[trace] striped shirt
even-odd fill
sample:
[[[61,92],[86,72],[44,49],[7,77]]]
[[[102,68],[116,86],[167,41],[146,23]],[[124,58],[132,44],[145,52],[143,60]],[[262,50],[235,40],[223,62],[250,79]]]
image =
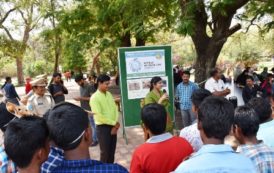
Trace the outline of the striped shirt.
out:
[[[238,147],[237,151],[250,158],[256,166],[257,167],[257,171],[261,173],[274,173],[274,150],[263,143],[259,143],[261,144],[249,145],[242,145]]]

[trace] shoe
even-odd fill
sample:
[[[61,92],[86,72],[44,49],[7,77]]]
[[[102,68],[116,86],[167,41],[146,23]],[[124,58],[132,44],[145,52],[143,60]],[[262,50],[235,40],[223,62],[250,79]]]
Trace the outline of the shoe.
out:
[[[89,146],[93,147],[98,145],[98,141],[94,141],[96,142],[91,142],[93,143]]]

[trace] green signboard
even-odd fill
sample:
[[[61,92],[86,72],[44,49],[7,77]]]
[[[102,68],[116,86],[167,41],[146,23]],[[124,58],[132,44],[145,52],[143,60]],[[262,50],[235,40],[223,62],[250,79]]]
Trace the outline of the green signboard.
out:
[[[124,124],[126,127],[131,126],[140,125],[140,113],[141,109],[140,104],[141,99],[143,99],[149,91],[151,78],[155,76],[160,76],[163,80],[163,88],[168,92],[171,105],[169,109],[169,112],[173,119],[174,115],[173,96],[174,96],[173,79],[173,75],[171,53],[171,46],[151,46],[149,47],[120,48],[118,49],[119,59],[120,83],[122,100],[122,105],[124,120]]]

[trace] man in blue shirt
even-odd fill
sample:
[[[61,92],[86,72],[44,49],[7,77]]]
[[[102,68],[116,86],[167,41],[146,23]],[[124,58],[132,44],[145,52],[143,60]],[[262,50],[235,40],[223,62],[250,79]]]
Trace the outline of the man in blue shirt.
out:
[[[18,99],[19,101],[20,99],[20,98],[17,93],[13,84],[12,83],[11,77],[6,77],[6,81],[4,85],[3,84],[2,88],[4,91],[5,98],[6,100],[4,101],[8,102],[15,103],[13,104],[19,105]]]
[[[270,103],[265,99],[263,98],[252,98],[248,103],[247,105],[253,108],[255,111],[260,120],[260,124],[259,129],[257,135],[258,140],[263,140],[264,143],[269,146],[273,148],[274,148],[274,121],[272,117],[272,111]]]
[[[195,119],[194,112],[193,114],[192,107],[191,96],[194,90],[198,89],[198,86],[194,83],[190,81],[189,80],[190,76],[190,72],[188,71],[184,71],[182,77],[182,82],[177,86],[176,91],[176,97],[179,99],[181,112],[183,124],[183,127],[190,126]]]
[[[229,133],[231,129],[233,123],[234,115],[234,107],[229,101],[224,98],[215,96],[209,96],[203,101],[198,110],[198,128],[200,132],[201,137],[204,144],[202,148],[196,153],[192,155],[189,160],[182,162],[175,171],[175,173],[233,173],[255,173],[256,169],[250,159],[242,155],[235,153],[231,147],[227,145],[224,145],[224,139]]]
[[[123,167],[117,164],[106,164],[99,161],[94,160],[90,160],[89,147],[92,141],[92,135],[91,128],[89,124],[88,113],[81,108],[68,102],[64,102],[57,105],[46,113],[47,122],[52,139],[57,146],[58,147],[64,150],[64,158],[59,166],[52,170],[52,173],[102,173],[106,172],[111,173],[127,173],[128,171]]]

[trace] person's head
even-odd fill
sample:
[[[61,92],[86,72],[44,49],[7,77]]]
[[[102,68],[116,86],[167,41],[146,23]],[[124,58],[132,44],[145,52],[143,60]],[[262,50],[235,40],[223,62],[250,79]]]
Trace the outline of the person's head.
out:
[[[254,78],[251,76],[247,76],[246,79],[246,85],[250,87],[254,85]]]
[[[5,103],[1,102],[3,103],[0,103],[0,128],[2,132],[6,132],[5,131],[9,123],[14,120],[17,119],[16,116],[8,111]]]
[[[64,102],[56,105],[44,115],[45,120],[46,119],[50,134],[50,137],[58,147],[62,148],[64,151],[73,150],[80,147],[88,148],[92,141],[91,136],[91,129],[89,125],[88,113],[81,108],[73,104],[66,102]]]
[[[61,83],[61,77],[62,77],[61,73],[54,73],[53,75],[53,79],[54,83]]]
[[[75,81],[79,86],[83,86],[84,85],[84,81],[85,81],[82,74],[80,74],[75,77]]]
[[[32,86],[32,88],[34,93],[40,96],[43,96],[45,94],[46,90],[46,84],[47,86],[45,79],[43,78],[39,78],[41,79],[37,79],[33,81],[30,83]]]
[[[227,136],[230,132],[233,123],[234,115],[234,107],[232,103],[231,103],[226,99],[222,97],[213,96],[209,96],[202,102],[198,110],[198,128],[200,131],[201,137],[205,144],[209,139],[219,140],[218,141],[222,143],[223,143],[225,136]]]
[[[258,98],[253,98],[249,101],[247,105],[253,108],[255,111],[260,120],[260,123],[262,123],[266,122],[271,119],[272,113],[271,105],[270,104],[266,99],[257,97]]]
[[[141,111],[141,119],[144,125],[145,129],[151,133],[153,135],[159,135],[164,133],[166,128],[166,124],[167,114],[165,109],[162,105],[154,103],[155,104],[149,104],[143,107]]]
[[[6,83],[11,83],[12,82],[11,77],[6,77],[5,80]]]
[[[266,80],[270,82],[272,82],[273,76],[270,72],[269,74],[268,72]]]
[[[198,109],[200,105],[203,101],[203,100],[209,96],[213,95],[212,94],[211,92],[205,89],[199,89],[195,90],[192,94],[191,98],[192,104],[192,111],[196,113],[197,113]]]
[[[98,89],[103,92],[109,91],[108,90],[110,82],[110,77],[108,75],[104,74],[100,75],[99,75],[97,79]]]
[[[251,107],[247,106],[240,106],[235,109],[234,121],[233,128],[234,135],[241,144],[245,144],[245,138],[249,138],[256,137],[259,127],[260,121],[255,111]]]
[[[268,72],[268,68],[266,67],[264,67],[263,70],[264,72]]]
[[[41,164],[47,160],[49,152],[49,132],[45,120],[42,118],[34,116],[26,116],[28,117],[23,117],[10,122],[5,132],[4,141],[5,151],[10,159],[21,169],[30,168],[40,168]]]
[[[221,79],[221,73],[220,69],[216,68],[212,69],[210,72],[210,76],[218,80],[219,79]]]
[[[159,91],[161,90],[163,86],[162,79],[161,77],[156,76],[152,78],[150,82],[150,90],[151,92],[154,88],[155,89]]]
[[[182,79],[183,83],[188,83],[190,78],[190,72],[188,71],[184,71],[182,75]]]

